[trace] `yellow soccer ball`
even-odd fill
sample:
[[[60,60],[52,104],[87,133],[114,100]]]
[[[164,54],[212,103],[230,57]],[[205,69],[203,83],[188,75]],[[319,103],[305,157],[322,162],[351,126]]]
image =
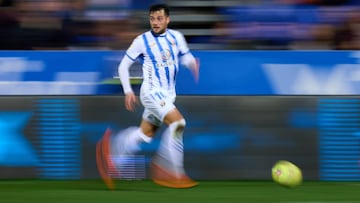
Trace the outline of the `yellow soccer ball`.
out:
[[[294,164],[288,161],[284,160],[279,160],[281,161],[276,162],[272,168],[272,175],[273,181],[281,185],[289,188],[293,188],[297,186],[301,185],[303,179],[302,174],[302,172],[300,168]]]

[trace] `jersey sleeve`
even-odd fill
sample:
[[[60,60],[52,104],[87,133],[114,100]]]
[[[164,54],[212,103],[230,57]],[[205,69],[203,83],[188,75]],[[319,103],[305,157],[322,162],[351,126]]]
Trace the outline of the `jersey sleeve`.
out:
[[[189,48],[185,38],[183,34],[179,32],[178,31],[176,36],[178,41],[178,46],[180,53],[179,52],[180,56],[186,55],[185,54],[189,53]]]
[[[135,62],[129,59],[131,58],[125,56],[122,60],[118,67],[119,78],[125,94],[132,92],[133,92],[130,81],[130,77],[129,70],[130,66]]]
[[[130,75],[129,70],[131,66],[135,61],[138,56],[142,53],[141,50],[142,45],[139,37],[135,38],[130,46],[126,51],[126,55],[122,60],[118,67],[118,71],[120,80],[125,94],[132,92],[133,92],[130,81]]]
[[[189,48],[185,38],[183,34],[179,32],[177,32],[177,38],[179,50],[180,63],[186,67],[191,69],[195,69],[196,67],[196,61]]]
[[[139,36],[135,38],[129,47],[126,52],[126,54],[131,60],[135,61],[138,56],[142,54],[142,50],[143,44],[142,40],[140,36]]]

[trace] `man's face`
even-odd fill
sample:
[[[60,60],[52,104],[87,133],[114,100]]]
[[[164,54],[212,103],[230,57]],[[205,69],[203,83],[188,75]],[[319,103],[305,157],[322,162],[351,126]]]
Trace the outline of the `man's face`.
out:
[[[170,21],[170,17],[165,15],[165,14],[164,10],[158,10],[160,11],[155,11],[150,13],[150,25],[153,32],[157,34],[161,34],[165,32],[167,28],[168,24]]]

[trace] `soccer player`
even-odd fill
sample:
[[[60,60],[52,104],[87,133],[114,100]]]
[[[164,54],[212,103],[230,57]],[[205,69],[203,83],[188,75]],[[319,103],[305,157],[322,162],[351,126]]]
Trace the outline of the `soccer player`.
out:
[[[139,127],[130,127],[114,135],[107,131],[99,144],[99,149],[102,153],[103,157],[112,152],[121,155],[132,155],[138,152],[140,148],[138,144],[145,143],[150,143],[156,132],[162,124],[166,124],[167,128],[162,136],[160,146],[151,163],[151,177],[155,183],[163,186],[175,188],[189,188],[197,185],[197,183],[187,176],[183,164],[183,132],[186,125],[184,117],[174,104],[176,95],[175,83],[180,64],[190,69],[196,81],[198,80],[199,70],[199,62],[191,53],[182,32],[167,28],[170,21],[170,14],[169,7],[165,4],[156,4],[149,7],[149,18],[151,29],[135,38],[118,67],[119,74],[125,97],[125,106],[127,110],[134,111],[136,107],[137,97],[134,93],[130,83],[129,74],[129,69],[138,57],[142,58],[143,81],[140,90],[140,100],[144,108],[142,119]],[[103,158],[105,165],[100,173],[106,175],[106,170],[111,171],[115,166],[107,158]],[[104,176],[102,175],[105,182],[110,188],[114,188],[110,175]],[[111,142],[110,147],[107,142]]]

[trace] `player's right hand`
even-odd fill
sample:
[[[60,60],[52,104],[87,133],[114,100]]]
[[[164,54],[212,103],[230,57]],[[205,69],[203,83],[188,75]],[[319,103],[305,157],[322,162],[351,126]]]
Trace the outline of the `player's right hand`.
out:
[[[128,93],[125,96],[125,106],[128,111],[133,111],[131,112],[135,111],[135,106],[138,102],[136,95],[132,92]]]

